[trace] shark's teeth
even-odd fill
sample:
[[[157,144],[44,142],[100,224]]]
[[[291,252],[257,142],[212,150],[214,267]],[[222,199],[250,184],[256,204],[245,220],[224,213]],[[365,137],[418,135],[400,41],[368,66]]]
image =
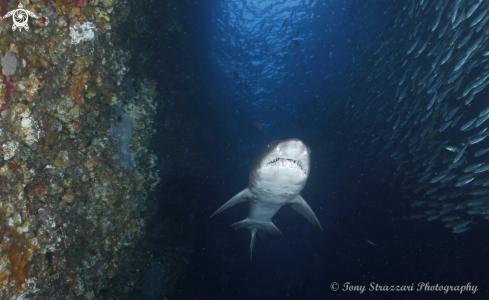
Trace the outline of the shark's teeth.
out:
[[[277,158],[267,163],[265,167],[270,166],[277,166],[293,168],[296,167],[300,168],[304,173],[305,175],[306,173],[306,171],[304,169],[301,161],[291,159],[283,158]]]

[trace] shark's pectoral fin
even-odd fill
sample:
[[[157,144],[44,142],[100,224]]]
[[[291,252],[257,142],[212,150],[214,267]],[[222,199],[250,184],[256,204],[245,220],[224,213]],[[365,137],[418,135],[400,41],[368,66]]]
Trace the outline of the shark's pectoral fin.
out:
[[[292,208],[306,218],[309,223],[317,228],[322,232],[322,228],[316,216],[310,207],[307,203],[302,197],[301,195],[298,195],[290,205]]]
[[[251,232],[250,255],[250,262],[252,259],[252,255],[257,244],[268,238],[270,236],[282,236],[281,231],[275,226],[273,222],[270,221],[266,223],[257,222],[251,219],[247,218],[231,225],[229,227],[240,228],[248,228]]]
[[[246,188],[240,192],[233,197],[220,207],[217,211],[212,214],[210,218],[233,206],[236,204],[243,202],[248,201],[248,197],[252,197],[250,190]]]

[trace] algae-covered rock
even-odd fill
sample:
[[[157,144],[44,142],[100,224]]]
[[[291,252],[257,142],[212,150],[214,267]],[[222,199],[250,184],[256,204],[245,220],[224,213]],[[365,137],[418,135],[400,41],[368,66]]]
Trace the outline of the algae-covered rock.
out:
[[[10,76],[14,75],[17,69],[18,63],[18,58],[16,54],[12,51],[7,51],[4,56],[2,60],[1,59],[2,71],[3,75],[8,76]]]
[[[125,167],[131,170],[134,168],[135,163],[135,159],[133,155],[130,150],[130,143],[134,130],[134,122],[135,116],[134,112],[130,115],[126,115],[121,108],[120,102],[112,106],[114,110],[115,116],[115,120],[112,122],[111,127],[108,131],[107,134],[115,145],[115,146],[120,158],[117,161],[117,165]]]

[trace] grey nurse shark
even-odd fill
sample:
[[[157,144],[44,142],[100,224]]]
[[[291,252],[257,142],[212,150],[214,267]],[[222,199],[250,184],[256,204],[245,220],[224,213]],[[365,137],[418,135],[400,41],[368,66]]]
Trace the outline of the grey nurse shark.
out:
[[[283,205],[288,205],[301,214],[314,226],[322,232],[321,226],[315,214],[300,194],[306,183],[309,176],[310,166],[310,148],[298,139],[287,139],[270,142],[259,154],[255,159],[250,169],[248,186],[233,197],[213,213],[212,217],[241,202],[249,202],[249,209],[247,218],[230,226],[237,228],[247,228],[251,231],[250,260],[255,247],[258,242],[269,236],[282,236],[281,232],[273,223],[271,219]]]

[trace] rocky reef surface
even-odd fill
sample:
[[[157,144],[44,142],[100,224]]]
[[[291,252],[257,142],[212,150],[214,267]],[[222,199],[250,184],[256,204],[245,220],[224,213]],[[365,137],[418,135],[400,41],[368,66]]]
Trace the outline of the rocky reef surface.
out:
[[[124,0],[20,0],[25,8],[40,17],[28,20],[29,30],[12,30],[12,18],[0,20],[0,53],[5,74],[1,73],[0,96],[0,299],[110,299],[108,288],[111,279],[120,276],[126,290],[140,284],[150,258],[141,258],[136,247],[144,237],[149,216],[148,208],[152,200],[152,193],[159,181],[156,158],[150,146],[150,140],[156,132],[154,124],[158,96],[155,82],[142,78],[133,81],[131,89],[124,87],[130,53],[117,48],[113,28],[130,14]],[[18,2],[0,0],[1,14],[17,9]]]

